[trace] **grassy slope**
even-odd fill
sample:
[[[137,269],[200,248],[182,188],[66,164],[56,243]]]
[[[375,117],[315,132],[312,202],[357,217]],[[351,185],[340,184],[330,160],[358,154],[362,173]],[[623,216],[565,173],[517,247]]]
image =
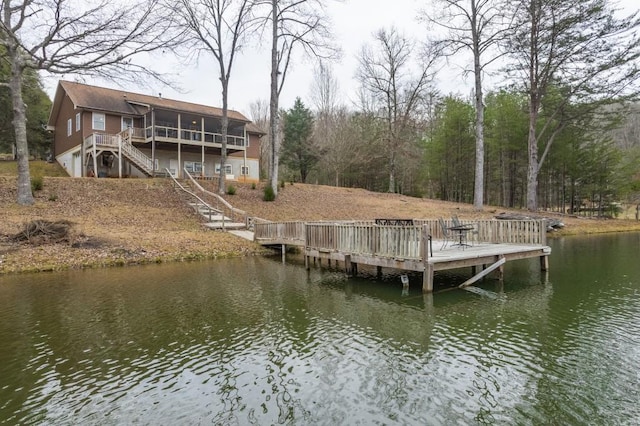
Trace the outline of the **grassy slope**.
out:
[[[104,266],[137,263],[209,258],[257,253],[261,250],[254,244],[222,232],[204,231],[197,216],[171,187],[167,179],[104,179],[53,177],[64,173],[57,165],[33,162],[31,168],[33,176],[44,176],[44,189],[35,193],[36,205],[28,207],[15,204],[15,162],[0,162],[0,213],[3,219],[0,223],[0,273]],[[236,195],[227,197],[231,203],[255,216],[273,220],[371,219],[381,217],[422,218],[449,217],[456,213],[461,219],[489,218],[505,209],[487,207],[484,212],[474,212],[470,205],[420,199],[392,194],[373,193],[358,189],[296,184],[281,189],[278,199],[270,203],[262,201],[262,189],[239,184]],[[65,219],[74,223],[73,234],[68,242],[34,247],[12,244],[9,237],[20,231],[25,223],[35,219],[58,220]],[[640,222],[625,220],[594,220],[563,217],[567,226],[562,234],[640,230]]]

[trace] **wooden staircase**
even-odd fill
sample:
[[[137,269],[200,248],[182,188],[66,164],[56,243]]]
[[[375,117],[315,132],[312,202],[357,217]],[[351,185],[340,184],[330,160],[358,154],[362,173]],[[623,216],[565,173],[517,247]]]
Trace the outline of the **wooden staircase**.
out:
[[[120,133],[121,139],[121,143],[120,147],[123,156],[127,159],[137,168],[148,177],[153,176],[154,168],[153,160],[147,156],[141,151],[134,147],[131,142],[131,132],[126,130]]]

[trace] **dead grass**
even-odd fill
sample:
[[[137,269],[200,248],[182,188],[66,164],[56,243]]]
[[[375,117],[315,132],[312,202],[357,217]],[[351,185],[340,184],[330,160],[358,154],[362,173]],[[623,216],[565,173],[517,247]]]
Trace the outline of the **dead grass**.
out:
[[[36,205],[27,207],[16,205],[15,176],[0,175],[0,273],[52,270],[202,259],[262,253],[262,249],[255,244],[225,233],[204,230],[199,218],[165,179],[106,179],[45,177],[43,190],[35,193]],[[250,185],[236,184],[237,195],[226,197],[233,205],[255,216],[272,220],[332,220],[390,218],[426,218],[449,217],[454,213],[462,219],[492,218],[496,214],[507,211],[497,207],[487,207],[481,212],[474,211],[470,205],[415,198],[392,194],[374,193],[359,189],[298,184],[282,187],[275,202],[262,202],[263,188],[251,189]],[[10,237],[20,231],[26,223],[34,220],[69,221],[72,225],[68,241],[37,246],[13,242]],[[640,230],[640,222],[633,220],[595,220],[563,216],[566,227],[559,235]]]
[[[250,185],[240,184],[236,186],[236,195],[226,197],[234,206],[247,211],[256,216],[271,220],[359,220],[381,218],[449,218],[454,214],[463,219],[490,219],[501,212],[525,214],[529,216],[530,212],[499,207],[486,206],[481,212],[475,211],[471,205],[427,199],[422,199],[387,193],[375,193],[355,188],[340,188],[318,185],[296,184],[279,188],[278,198],[273,202],[262,201],[263,185],[252,190]],[[563,230],[550,235],[563,235],[640,230],[640,222],[628,219],[604,220],[590,219],[552,213],[541,213],[537,215],[558,218],[567,225]]]
[[[262,252],[260,248],[254,244],[226,233],[204,230],[197,216],[164,179],[134,179],[44,178],[44,189],[35,193],[36,203],[32,206],[20,206],[15,203],[15,177],[0,177],[0,209],[3,219],[0,223],[0,273],[68,269],[144,263],[189,260],[245,255]],[[42,245],[20,244],[11,241],[10,236],[15,235],[29,222],[38,220],[67,221],[73,224],[68,242]]]

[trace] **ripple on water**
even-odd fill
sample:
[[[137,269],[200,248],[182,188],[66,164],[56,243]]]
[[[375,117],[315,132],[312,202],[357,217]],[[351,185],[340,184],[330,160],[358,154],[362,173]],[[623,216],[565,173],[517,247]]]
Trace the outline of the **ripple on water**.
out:
[[[325,286],[321,275],[278,264],[252,272],[239,269],[218,273],[234,284],[211,288],[210,269],[205,277],[196,277],[177,285],[159,274],[152,283],[135,286],[79,286],[46,308],[36,319],[32,304],[6,303],[0,298],[0,322],[11,326],[0,329],[2,341],[16,340],[14,346],[0,350],[0,375],[12,384],[0,386],[0,423],[71,424],[318,424],[546,424],[550,418],[569,425],[608,418],[627,425],[637,419],[640,306],[634,286],[600,289],[601,303],[587,297],[565,307],[551,285],[524,287],[496,301],[473,294],[450,295],[446,302],[401,298],[376,287],[371,293],[350,281],[334,280]],[[264,274],[277,277],[263,283],[250,274]]]

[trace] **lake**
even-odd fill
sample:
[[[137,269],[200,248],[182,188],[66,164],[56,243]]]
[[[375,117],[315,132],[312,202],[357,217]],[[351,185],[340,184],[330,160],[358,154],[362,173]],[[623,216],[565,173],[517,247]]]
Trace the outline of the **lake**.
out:
[[[306,270],[298,259],[284,265],[276,258],[253,258],[0,277],[0,424],[112,425],[131,424],[173,425],[210,424],[238,425],[291,424],[310,425],[365,424],[449,425],[454,424],[639,424],[640,416],[640,232],[614,235],[575,237],[551,240],[550,273],[540,272],[538,259],[506,263],[504,283],[485,278],[473,291],[453,290],[431,295],[421,294],[421,275],[411,275],[411,290],[404,292],[399,276],[346,278],[340,270]],[[436,275],[436,290],[470,278],[470,270]]]

